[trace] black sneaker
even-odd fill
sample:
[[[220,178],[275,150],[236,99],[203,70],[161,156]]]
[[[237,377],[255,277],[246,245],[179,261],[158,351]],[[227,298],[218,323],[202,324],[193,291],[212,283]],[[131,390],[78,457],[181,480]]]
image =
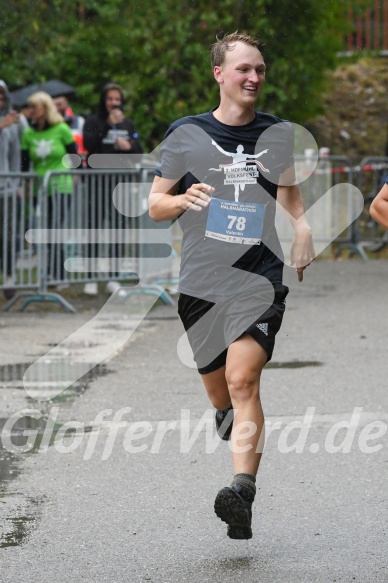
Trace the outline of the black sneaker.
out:
[[[229,407],[223,410],[217,410],[215,415],[215,419],[217,432],[221,439],[226,441],[230,439],[231,434],[233,425],[234,414],[232,404]]]
[[[234,484],[230,487],[224,487],[219,491],[215,500],[214,509],[217,516],[228,525],[227,534],[230,539],[248,539],[252,538],[252,531],[251,527],[253,494],[251,501],[246,500],[241,494],[243,487],[238,484]],[[249,498],[250,492],[244,487],[244,493],[248,493]]]

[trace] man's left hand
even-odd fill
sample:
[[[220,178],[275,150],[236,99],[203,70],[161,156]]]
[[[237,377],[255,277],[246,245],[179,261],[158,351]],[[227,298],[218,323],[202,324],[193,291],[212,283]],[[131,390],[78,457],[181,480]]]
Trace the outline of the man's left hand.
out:
[[[116,140],[115,147],[116,145],[116,149],[123,151],[127,151],[131,150],[132,146],[131,142],[123,138],[119,137]]]
[[[296,230],[291,249],[291,266],[296,266],[296,270],[298,275],[298,281],[303,282],[303,272],[311,263],[315,258],[315,254],[312,237],[311,229],[307,226],[304,226]]]

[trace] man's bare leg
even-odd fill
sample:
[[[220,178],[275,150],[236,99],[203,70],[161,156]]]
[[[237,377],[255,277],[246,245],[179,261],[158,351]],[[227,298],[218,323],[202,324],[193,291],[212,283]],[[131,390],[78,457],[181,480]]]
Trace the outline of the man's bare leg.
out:
[[[213,406],[218,410],[225,409],[231,404],[231,398],[225,376],[225,372],[226,366],[223,366],[215,371],[207,374],[201,375],[204,384],[209,398]]]
[[[232,453],[234,474],[245,473],[255,476],[258,470],[264,442],[264,417],[260,397],[260,376],[268,357],[266,351],[249,335],[244,335],[229,346],[227,358],[225,376],[232,404],[235,411],[235,418],[232,433]]]
[[[255,482],[264,443],[264,418],[260,398],[260,380],[261,372],[267,360],[267,352],[249,335],[244,335],[229,346],[227,357],[226,366],[202,377],[211,402],[217,409],[226,408],[231,401],[235,414],[232,433],[232,451],[234,478],[230,487],[226,487],[218,492],[215,503],[215,511],[218,517],[228,524],[228,534],[229,538],[246,539],[251,538],[251,507],[256,491]]]

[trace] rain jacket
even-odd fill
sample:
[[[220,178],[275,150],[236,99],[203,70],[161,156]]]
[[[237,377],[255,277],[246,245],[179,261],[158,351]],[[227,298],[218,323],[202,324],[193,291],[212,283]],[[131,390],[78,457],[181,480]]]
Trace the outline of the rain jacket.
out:
[[[20,140],[24,128],[28,124],[22,121],[0,129],[0,172],[8,173],[9,172],[20,172]],[[4,118],[12,109],[12,107],[8,88],[4,81],[0,80],[0,87],[4,92],[6,99],[3,109],[0,110],[0,119]]]
[[[1,173],[20,172],[21,146],[21,137],[24,130],[28,125],[26,118],[20,114],[20,122],[12,124],[0,129],[0,198],[11,195],[18,184],[18,179],[8,179],[1,177]],[[3,91],[6,99],[3,107],[0,111],[0,119],[4,118],[13,109],[8,88],[5,82],[0,79],[0,87]]]

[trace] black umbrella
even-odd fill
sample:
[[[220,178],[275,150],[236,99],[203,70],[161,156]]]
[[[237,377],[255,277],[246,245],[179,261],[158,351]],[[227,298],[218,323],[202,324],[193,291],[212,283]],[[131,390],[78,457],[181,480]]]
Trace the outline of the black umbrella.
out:
[[[45,82],[37,84],[33,84],[12,92],[10,94],[12,102],[15,106],[22,107],[26,106],[29,97],[39,91],[43,91],[47,93],[52,97],[65,96],[75,96],[75,88],[72,86],[62,81],[56,80],[50,80]]]

